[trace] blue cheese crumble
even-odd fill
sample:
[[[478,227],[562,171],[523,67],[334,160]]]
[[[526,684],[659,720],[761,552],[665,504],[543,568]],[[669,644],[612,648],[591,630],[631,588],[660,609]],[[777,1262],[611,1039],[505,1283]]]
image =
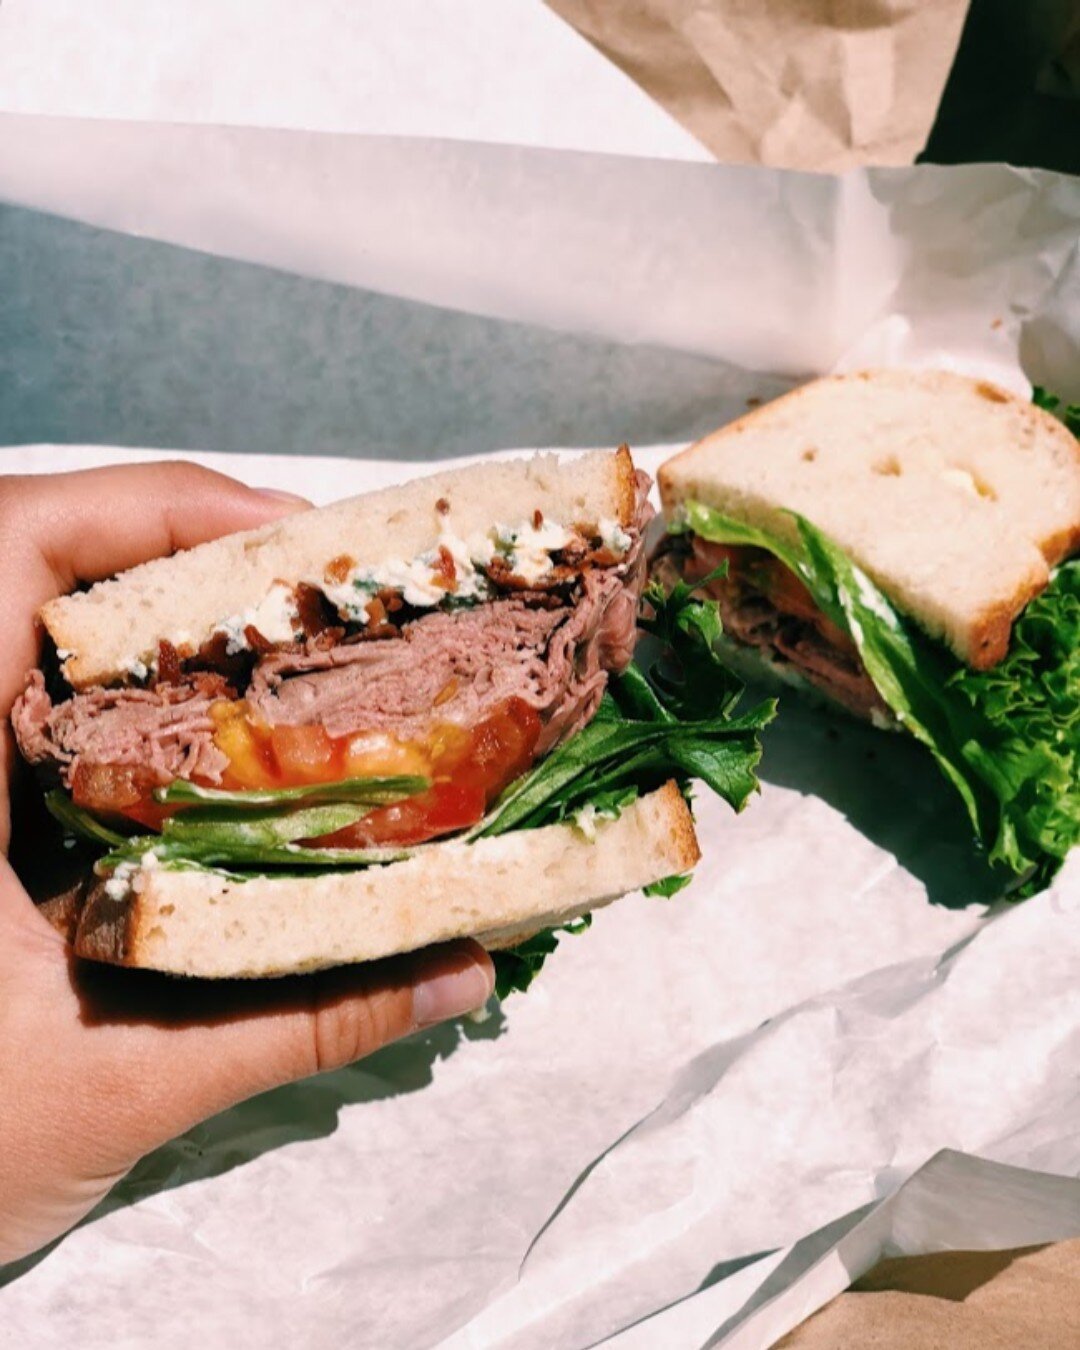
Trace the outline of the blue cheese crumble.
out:
[[[248,649],[249,645],[245,631],[251,625],[269,642],[276,644],[288,644],[303,637],[292,587],[276,581],[260,603],[222,621],[212,632],[226,635],[226,653],[231,656]]]
[[[576,538],[575,532],[557,522],[544,519],[497,526],[464,539],[443,524],[436,547],[412,559],[391,558],[374,567],[356,568],[341,581],[329,582],[324,578],[314,583],[347,621],[365,624],[369,621],[368,606],[379,591],[388,590],[400,594],[405,603],[416,608],[434,608],[445,603],[466,604],[490,599],[495,592],[485,572],[493,557],[501,556],[510,570],[527,583],[536,586],[553,571],[552,554],[570,545]],[[630,548],[633,537],[613,520],[603,520],[597,524],[602,544],[619,559]],[[453,579],[446,577],[445,554],[453,560]]]

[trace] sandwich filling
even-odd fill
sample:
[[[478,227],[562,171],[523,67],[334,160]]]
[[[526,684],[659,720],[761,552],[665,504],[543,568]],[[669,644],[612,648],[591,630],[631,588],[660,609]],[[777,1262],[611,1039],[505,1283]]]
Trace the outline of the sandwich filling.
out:
[[[977,837],[991,863],[1001,863],[1019,877],[1013,895],[1031,894],[1048,883],[1080,837],[1080,559],[1063,560],[1016,620],[1005,658],[986,670],[969,666],[902,612],[845,551],[807,519],[793,513],[790,527],[775,532],[725,515],[695,500],[682,502],[656,561],[658,580],[668,587],[689,580],[707,588],[719,603],[727,635],[757,651],[778,675],[787,666],[854,714],[905,729],[925,744],[962,798]]]
[[[824,613],[795,573],[767,550],[751,546],[717,543],[697,535],[669,536],[662,566],[667,572],[700,586],[719,603],[724,630],[732,639],[758,650],[772,666],[789,666],[813,686],[857,716],[877,722],[891,721],[891,712],[872,682],[853,639]]]
[[[291,789],[358,778],[400,778],[426,782],[424,790],[369,811],[349,826],[302,841],[310,846],[353,849],[418,843],[473,826],[508,785],[594,717],[609,682],[630,664],[644,573],[641,534],[650,517],[647,476],[638,473],[636,514],[626,530],[608,521],[568,528],[539,518],[466,544],[445,530],[436,549],[421,558],[362,571],[345,556],[329,564],[323,577],[291,586],[278,581],[257,608],[228,618],[198,644],[161,642],[156,653],[132,657],[127,682],[77,692],[35,670],[11,718],[21,753],[80,807],[109,822],[131,822],[155,830],[182,807],[161,797],[177,781],[232,792]]]

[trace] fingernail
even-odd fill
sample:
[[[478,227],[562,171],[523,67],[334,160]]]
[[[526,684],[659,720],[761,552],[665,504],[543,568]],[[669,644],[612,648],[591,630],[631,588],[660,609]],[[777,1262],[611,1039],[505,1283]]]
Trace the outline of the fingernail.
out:
[[[418,1028],[428,1027],[476,1010],[485,1004],[493,991],[493,980],[489,964],[480,965],[468,952],[441,956],[430,973],[422,974],[413,989],[413,1010],[414,1020]]]
[[[254,489],[262,496],[296,508],[306,508],[314,505],[303,496],[279,489],[270,487],[259,487]]]

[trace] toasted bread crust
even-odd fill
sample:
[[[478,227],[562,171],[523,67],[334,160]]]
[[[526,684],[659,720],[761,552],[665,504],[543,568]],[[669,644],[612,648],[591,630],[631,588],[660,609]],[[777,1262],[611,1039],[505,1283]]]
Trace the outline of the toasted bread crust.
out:
[[[89,871],[79,882],[59,893],[37,903],[37,910],[65,939],[69,945],[74,944],[80,917],[93,884],[93,878]]]
[[[1048,564],[1051,568],[1080,551],[1080,521],[1074,527],[1062,529],[1049,535],[1041,541],[1041,547]],[[1080,441],[1077,442],[1078,463],[1080,463]]]
[[[79,919],[74,944],[78,956],[107,963],[209,977],[272,976],[383,957],[458,938],[472,937],[491,950],[512,946],[541,929],[564,922],[661,878],[692,869],[701,857],[689,808],[673,781],[627,807],[617,821],[601,824],[592,843],[569,824],[516,832],[468,845],[455,841],[425,846],[414,858],[384,867],[305,878],[256,878],[239,883],[212,872],[180,872],[158,868],[137,870],[124,893],[110,895],[106,882],[95,884]]]
[[[136,900],[110,898],[103,881],[92,886],[83,903],[71,941],[77,955],[88,959],[124,966],[138,966],[137,953],[140,946],[140,926],[145,924],[145,908]]]
[[[971,621],[967,659],[969,665],[976,670],[990,669],[1004,659],[1008,652],[1011,641],[1013,623],[1029,602],[1044,590],[1049,578],[1049,569],[1045,575],[1040,574],[1025,584],[1018,581],[1016,588],[1007,602],[988,606],[978,613]]]
[[[621,527],[629,528],[635,519],[637,490],[636,479],[636,472],[628,444],[622,443],[614,454],[614,481],[613,497],[616,503],[616,518]]]

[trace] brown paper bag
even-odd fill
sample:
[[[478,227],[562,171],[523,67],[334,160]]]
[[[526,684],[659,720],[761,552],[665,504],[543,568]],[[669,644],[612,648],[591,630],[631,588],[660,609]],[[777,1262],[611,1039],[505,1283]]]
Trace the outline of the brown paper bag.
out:
[[[546,0],[549,5],[627,73],[722,161],[835,171],[861,164],[909,164],[925,144],[960,38],[969,0]]]
[[[843,1347],[872,1347],[876,1350],[1059,1350],[1080,1345],[1080,1239],[1043,1246],[999,1252],[950,1252],[886,1260],[776,1344],[775,1350],[837,1350]]]

